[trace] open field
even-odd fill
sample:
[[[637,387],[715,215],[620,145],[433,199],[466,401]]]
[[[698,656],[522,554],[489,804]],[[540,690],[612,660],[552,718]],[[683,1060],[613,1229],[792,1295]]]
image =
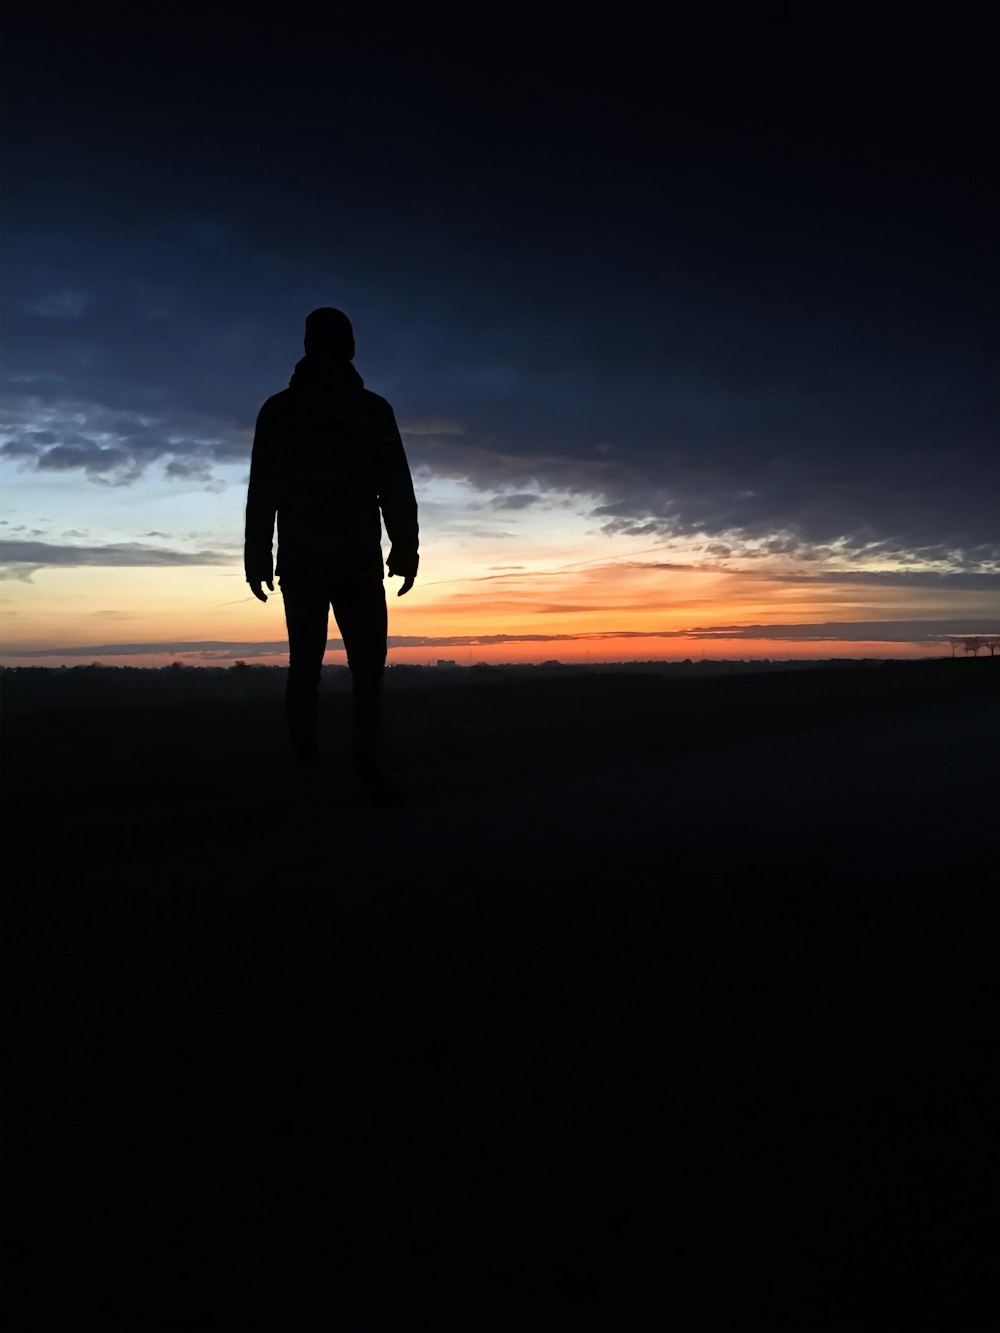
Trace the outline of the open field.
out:
[[[9,1227],[5,1327],[15,1330],[608,1329],[985,1329],[994,1325],[990,1083],[995,962],[1000,663],[985,658],[674,681],[641,676],[538,677],[387,690],[385,753],[410,794],[400,810],[370,809],[341,772],[337,736],[346,696],[326,698],[328,768],[317,784],[299,784],[287,765],[278,698],[56,709],[25,708],[4,691],[5,999]]]

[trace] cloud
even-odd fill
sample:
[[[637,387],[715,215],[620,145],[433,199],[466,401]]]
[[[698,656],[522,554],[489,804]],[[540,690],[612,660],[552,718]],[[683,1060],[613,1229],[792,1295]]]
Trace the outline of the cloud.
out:
[[[718,304],[700,313],[684,303],[647,311],[609,355],[606,316],[566,309],[543,327],[508,310],[502,330],[486,327],[471,287],[467,299],[454,294],[436,322],[391,332],[401,313],[384,297],[357,297],[359,329],[367,322],[375,370],[369,382],[398,407],[412,465],[441,478],[461,478],[480,491],[497,512],[543,503],[552,492],[572,499],[604,536],[699,537],[715,545],[715,554],[748,558],[766,543],[807,560],[813,548],[839,544],[847,558],[880,547],[887,558],[972,571],[1000,558],[996,513],[1000,465],[974,382],[964,392],[961,364],[945,380],[885,366],[883,379],[853,364],[838,378],[824,340],[761,328]],[[59,341],[54,318],[19,328],[11,384],[32,382],[32,395],[12,395],[2,450],[8,461],[50,472],[79,472],[97,484],[129,486],[157,464],[173,482],[210,486],[214,468],[249,461],[253,416],[264,397],[282,385],[299,346],[299,314],[283,313],[280,328],[262,317],[241,282],[247,254],[227,232],[225,253],[214,245],[211,301],[203,280],[204,237],[163,231],[117,265],[104,244],[92,257],[101,281],[100,310],[83,309],[77,322],[87,326],[87,341]],[[508,375],[519,391],[498,392],[493,371],[501,353],[513,359]],[[622,330],[630,325],[636,293],[620,293]],[[160,269],[171,281],[148,278]]]
[[[365,380],[396,406],[412,463],[441,478],[464,478],[501,512],[519,494],[571,496],[602,536],[699,537],[743,558],[777,534],[799,558],[837,542],[848,557],[880,547],[899,561],[974,571],[1000,558],[996,513],[1000,474],[983,355],[966,347],[945,319],[912,336],[902,312],[895,342],[868,346],[864,318],[841,319],[834,302],[822,319],[771,318],[768,300],[755,312],[720,282],[694,296],[643,282],[612,284],[596,302],[569,271],[531,269],[498,282],[490,266],[447,248],[448,289],[435,298],[431,319],[416,260],[424,242],[411,220],[399,262],[377,287],[345,279],[341,303],[353,313]],[[261,222],[252,240],[228,195],[219,219],[146,218],[139,233],[118,226],[73,227],[73,259],[53,260],[60,252],[42,226],[25,227],[17,241],[8,369],[10,386],[32,387],[33,396],[15,397],[2,451],[8,461],[50,472],[79,472],[96,484],[131,486],[155,465],[177,484],[209,486],[215,467],[248,462],[254,413],[266,396],[284,385],[301,345],[301,316],[314,302],[314,272],[347,270],[327,234],[300,236],[301,272],[289,273],[286,241]],[[79,271],[96,292],[92,305],[76,300]],[[282,293],[278,305],[261,308],[261,291]],[[38,274],[50,272],[51,295],[40,293]],[[26,315],[40,301],[50,314]],[[365,217],[358,237],[373,234]]]
[[[692,562],[664,561],[616,561],[601,565],[591,566],[579,572],[586,573],[596,573],[603,569],[631,569],[681,571],[717,572],[721,567],[714,565],[703,565]]]
[[[455,521],[442,523],[438,528],[438,532],[465,537],[489,541],[494,540],[511,540],[515,537],[514,533],[468,523]]]
[[[440,475],[464,475],[487,494],[536,486],[578,496],[603,534],[710,535],[721,548],[788,532],[802,551],[841,539],[852,553],[884,540],[888,551],[971,569],[998,552],[992,273],[981,208],[984,82],[970,77],[958,99],[921,99],[883,63],[807,90],[794,71],[745,60],[735,82],[713,65],[708,82],[682,41],[666,61],[655,43],[588,42],[555,73],[498,82],[442,48],[430,77],[421,59],[386,60],[384,42],[354,42],[341,78],[317,79],[323,44],[269,64],[275,95],[256,99],[239,71],[255,67],[265,38],[232,32],[232,61],[186,62],[184,81],[167,78],[177,47],[95,27],[94,32],[44,32],[30,62],[13,71],[22,127],[7,248],[11,305],[5,358],[12,382],[36,384],[46,406],[84,402],[154,419],[146,429],[98,431],[93,412],[73,431],[46,425],[8,448],[10,459],[128,485],[157,459],[180,481],[197,483],[233,436],[244,450],[256,406],[285,381],[300,350],[304,312],[329,298],[352,314],[365,380],[392,400],[414,454]],[[110,42],[133,80],[94,80],[89,51]],[[314,169],[329,147],[329,126],[349,123],[334,176]],[[511,244],[510,200],[527,202]]]
[[[934,589],[944,591],[981,591],[1000,587],[1000,572],[991,570],[970,572],[957,571],[909,570],[856,571],[833,568],[818,573],[781,575],[781,582],[804,584],[839,584]]]
[[[422,441],[412,451],[412,462],[425,466],[436,477],[466,481],[480,491],[518,491],[531,484],[542,493],[553,490],[591,496],[600,494],[604,485],[614,476],[617,466],[604,459],[579,459],[570,453],[565,455],[549,452],[536,452],[524,446],[517,450],[486,442],[457,443],[441,439]]]
[[[543,497],[537,494],[522,492],[498,497],[489,502],[492,509],[499,511],[519,511],[541,503]]]
[[[740,569],[716,562],[618,561],[594,567],[586,572],[595,572],[601,569],[620,569],[686,571],[726,574],[745,579],[757,579],[770,583],[833,586],[865,586],[934,589],[944,592],[957,591],[985,591],[1000,587],[1000,570],[964,571],[912,570],[905,569],[871,570],[831,567],[805,573],[771,569]],[[796,553],[797,557],[818,560],[823,558],[824,553],[821,549],[807,554]],[[750,558],[751,552],[741,552],[739,558]],[[727,547],[729,555],[737,554]]]
[[[80,471],[95,483],[123,486],[140,479],[153,464],[162,464],[167,478],[211,483],[213,466],[249,463],[251,441],[248,432],[223,421],[187,413],[155,415],[109,407],[97,402],[59,399],[47,402],[36,396],[10,396],[0,434],[0,456],[41,471],[65,472]]]
[[[745,463],[704,468],[701,476],[685,476],[683,471],[662,486],[654,475],[645,491],[614,477],[592,514],[607,535],[718,538],[730,556],[783,555],[815,560],[836,549],[843,558],[871,557],[877,551],[885,558],[924,564],[936,562],[970,568],[1000,561],[1000,539],[993,514],[997,492],[991,478],[981,492],[941,475],[916,453],[909,462],[910,484],[901,486],[897,468],[874,454],[870,460],[845,458],[836,484],[829,479],[830,466],[805,456],[787,461],[779,477],[764,463],[756,476]]]
[[[588,454],[584,437],[561,453],[532,450],[530,436],[515,450],[498,440],[418,441],[411,453],[436,476],[461,479],[485,493],[532,490],[543,500],[548,492],[574,496],[605,536],[701,539],[712,543],[719,558],[779,554],[815,560],[814,548],[836,549],[843,558],[871,557],[877,549],[886,560],[975,570],[1000,561],[1000,540],[995,514],[1000,485],[1000,458],[984,448],[944,451],[932,443],[903,450],[897,442],[863,436],[845,443],[818,432],[803,418],[801,440],[790,440],[787,423],[776,429],[773,441],[738,438],[732,425],[703,446],[704,422],[687,438],[674,439],[665,419],[660,440],[646,436],[608,457]]]
[[[424,419],[405,421],[399,424],[400,433],[405,437],[442,436],[463,435],[466,428],[462,422],[446,418],[424,418]]]
[[[995,620],[915,620],[800,623],[782,625],[764,624],[706,626],[668,633],[665,637],[685,637],[697,639],[744,639],[813,642],[833,641],[903,643],[934,643],[956,635],[997,633],[1000,620],[1000,616]]]
[[[78,567],[89,566],[144,567],[198,565],[233,564],[233,556],[214,550],[186,551],[128,543],[106,544],[98,546],[85,546],[51,543],[43,541],[4,540],[0,541],[0,576],[29,582],[32,574],[47,566]]]
[[[119,643],[43,648],[4,648],[3,655],[14,657],[47,657],[60,658],[85,657],[91,659],[103,656],[132,656],[199,653],[230,654],[237,657],[264,656],[287,652],[288,645],[286,640],[270,642],[184,641],[170,641],[147,643]],[[330,640],[328,647],[342,647],[341,640]]]

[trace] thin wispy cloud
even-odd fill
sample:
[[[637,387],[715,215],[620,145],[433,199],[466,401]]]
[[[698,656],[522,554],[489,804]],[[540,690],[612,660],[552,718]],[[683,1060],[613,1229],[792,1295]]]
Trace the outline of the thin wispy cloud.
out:
[[[132,567],[197,566],[233,564],[234,555],[217,550],[201,550],[189,551],[132,543],[117,543],[94,545],[59,544],[41,541],[0,540],[0,572],[7,572],[8,577],[25,577],[47,566],[75,567],[89,566]]]
[[[603,567],[640,570],[689,571],[708,573],[724,573],[740,579],[795,585],[863,586],[908,589],[936,589],[946,593],[950,591],[987,591],[995,588],[1000,590],[1000,570],[963,571],[913,570],[906,569],[872,570],[830,567],[812,572],[789,571],[778,566],[768,570],[738,568],[721,561],[683,563],[667,561],[627,561]]]
[[[445,436],[464,435],[466,428],[462,422],[445,418],[426,418],[417,420],[404,420],[399,423],[400,431],[403,437]]]

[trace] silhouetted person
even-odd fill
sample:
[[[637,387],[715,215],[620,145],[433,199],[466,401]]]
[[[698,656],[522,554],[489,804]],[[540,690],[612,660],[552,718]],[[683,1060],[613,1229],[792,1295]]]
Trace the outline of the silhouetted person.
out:
[[[379,797],[393,794],[378,770],[376,755],[379,702],[387,648],[387,625],[380,513],[391,545],[386,572],[403,578],[400,597],[412,589],[418,568],[418,520],[410,471],[392,408],[386,400],[367,390],[352,363],[355,347],[351,321],[337,308],[319,308],[306,317],[305,355],[297,364],[288,388],[266,399],[257,418],[246,509],[245,577],[257,599],[267,601],[262,584],[272,591],[276,572],[283,597],[290,653],[286,692],[288,726],[293,754],[302,765],[316,764],[318,687],[327,638],[328,612],[331,605],[344,643],[352,679],[351,749],[358,777]],[[271,565],[275,516],[278,529],[277,567]]]

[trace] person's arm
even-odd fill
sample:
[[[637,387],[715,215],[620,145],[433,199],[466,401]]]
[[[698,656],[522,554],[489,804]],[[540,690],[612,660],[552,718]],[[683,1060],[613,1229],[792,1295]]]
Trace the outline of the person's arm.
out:
[[[273,593],[273,540],[277,501],[276,443],[272,409],[265,402],[258,415],[254,438],[246,506],[244,562],[246,580],[256,598],[266,603],[267,597],[261,586],[265,584]]]
[[[379,462],[378,493],[385,528],[391,547],[387,562],[388,577],[401,576],[404,581],[397,595],[402,596],[413,587],[419,564],[419,534],[416,502],[408,462],[392,409],[386,402],[379,415],[376,445]]]

